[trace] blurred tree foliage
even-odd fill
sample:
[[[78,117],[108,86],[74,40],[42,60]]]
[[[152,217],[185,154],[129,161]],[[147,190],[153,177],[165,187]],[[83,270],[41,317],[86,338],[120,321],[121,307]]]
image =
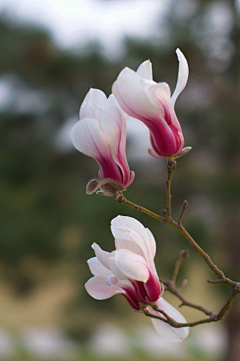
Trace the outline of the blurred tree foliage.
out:
[[[14,287],[22,292],[29,290],[36,282],[33,275],[21,266],[24,259],[34,256],[48,265],[68,257],[62,239],[67,230],[74,229],[78,242],[71,255],[71,261],[82,265],[88,257],[92,256],[90,245],[95,240],[111,251],[113,243],[109,228],[110,220],[118,214],[128,214],[134,216],[151,228],[161,244],[158,259],[162,271],[168,276],[179,249],[186,248],[185,241],[166,227],[109,199],[94,195],[90,197],[85,195],[85,186],[88,180],[97,175],[97,167],[92,160],[65,146],[69,133],[65,132],[65,138],[59,135],[73,119],[77,120],[79,105],[90,87],[100,88],[108,94],[111,90],[111,85],[120,70],[127,65],[135,69],[144,60],[150,58],[153,64],[155,80],[168,82],[174,88],[178,63],[173,53],[178,46],[189,60],[190,70],[189,84],[177,103],[177,112],[183,128],[187,145],[192,145],[193,149],[189,155],[179,160],[173,183],[173,204],[176,217],[184,198],[189,199],[189,210],[184,221],[198,242],[218,260],[231,277],[239,278],[240,190],[240,145],[239,138],[240,100],[239,77],[240,51],[239,20],[233,4],[228,1],[169,0],[169,9],[166,15],[159,23],[159,33],[153,38],[145,40],[125,38],[126,56],[117,60],[107,59],[100,44],[94,42],[84,49],[64,50],[57,47],[47,30],[32,25],[28,26],[18,23],[4,16],[0,16],[0,40],[1,46],[0,69],[0,91],[4,94],[0,109],[0,187],[1,191],[0,206],[1,237],[0,248],[0,259],[4,269],[3,274]],[[164,207],[164,187],[165,171],[160,174],[160,181],[148,175],[145,180],[143,171],[138,177],[139,160],[131,161],[131,168],[136,171],[137,179],[127,192],[127,197],[156,211]],[[81,288],[88,276],[87,267],[77,278]],[[170,238],[172,242],[164,242]]]

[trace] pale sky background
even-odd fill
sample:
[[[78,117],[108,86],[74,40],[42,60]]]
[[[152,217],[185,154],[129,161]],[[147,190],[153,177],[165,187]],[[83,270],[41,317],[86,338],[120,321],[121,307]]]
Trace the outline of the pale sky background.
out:
[[[69,47],[77,45],[82,46],[92,39],[99,39],[104,45],[110,56],[118,56],[122,50],[122,46],[121,42],[124,35],[129,35],[143,37],[156,34],[159,30],[158,23],[161,16],[165,11],[167,7],[171,4],[171,0],[116,0],[112,1],[90,0],[0,0],[0,11],[4,11],[11,15],[25,22],[36,22],[47,26],[51,31],[58,44],[65,47]]]
[[[8,14],[11,18],[15,18],[25,23],[36,23],[41,24],[50,29],[54,38],[59,45],[65,47],[81,47],[87,44],[90,40],[97,39],[103,44],[106,51],[106,55],[113,58],[122,55],[124,51],[122,40],[126,35],[141,37],[157,36],[159,33],[159,22],[164,13],[171,4],[171,0],[116,0],[112,1],[90,0],[0,0],[0,10]],[[144,124],[137,120],[131,118],[128,122],[128,129],[129,133],[133,138],[131,143],[132,153],[133,157],[146,157],[150,160],[154,161],[154,159],[148,155],[147,150],[150,146],[148,131]],[[69,119],[59,131],[56,142],[61,144],[61,148],[72,148],[69,135],[71,129],[73,125],[77,120],[78,115],[76,113],[76,119]],[[0,104],[6,102],[6,97],[13,92],[4,81],[0,81]],[[178,65],[176,59],[176,75]]]
[[[76,47],[78,49],[85,46],[91,40],[97,39],[103,44],[106,56],[112,58],[124,55],[124,46],[122,40],[126,35],[144,38],[152,38],[161,36],[163,41],[165,28],[159,26],[159,22],[172,4],[172,0],[68,0],[0,0],[0,12],[4,12],[13,19],[15,18],[24,23],[37,23],[49,28],[55,40],[60,46],[68,48]],[[223,4],[213,5],[206,18],[206,26],[211,24],[209,31],[223,38],[231,26],[232,20],[229,12],[227,12],[227,3],[221,3]],[[150,145],[146,127],[138,121],[133,120],[128,122],[130,134],[136,135],[136,143],[141,143],[141,155],[153,159],[147,155],[146,150]],[[204,48],[209,52],[215,52],[217,57],[227,56],[231,56],[231,50],[227,53],[213,47],[215,42],[210,41],[210,38],[206,38],[207,44],[203,43]],[[2,78],[0,81],[0,105],[6,101],[7,94],[12,94],[12,91]],[[183,16],[188,11],[188,15],[191,19],[191,14],[197,2],[193,0],[181,0],[183,5],[180,9],[184,9]],[[60,134],[69,135],[69,129],[72,124],[70,120],[68,127],[64,128]],[[139,141],[142,134],[146,134],[142,139],[146,140],[146,145]],[[176,59],[176,78],[178,64]],[[239,7],[240,0],[235,0]],[[157,81],[164,81],[164,79],[154,79]]]

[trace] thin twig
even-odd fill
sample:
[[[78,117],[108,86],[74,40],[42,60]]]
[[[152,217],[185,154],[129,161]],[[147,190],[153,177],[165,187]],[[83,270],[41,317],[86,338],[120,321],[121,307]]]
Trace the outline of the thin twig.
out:
[[[175,263],[174,272],[173,270],[172,282],[176,285],[177,278],[181,267],[183,262],[189,257],[189,250],[183,250],[181,251],[180,251],[178,260]]]
[[[180,299],[181,303],[179,307],[186,306],[193,308],[202,312],[206,314],[207,315],[211,315],[212,313],[213,312],[200,305],[198,305],[185,299],[181,294],[180,292],[175,286],[172,281],[164,281],[163,283],[165,287],[165,290],[168,291],[173,294],[178,298]]]
[[[166,222],[167,220],[166,218],[151,211],[146,208],[145,208],[134,203],[126,199],[122,193],[119,196],[118,194],[118,199],[117,197],[118,202],[129,206],[137,210],[146,214],[151,217],[156,219],[162,222]]]
[[[182,224],[183,218],[187,210],[188,206],[188,204],[187,200],[183,200],[185,201],[183,202],[181,212],[178,223],[179,227],[183,225]]]
[[[170,292],[180,299],[181,303],[179,307],[186,306],[196,309],[206,314],[206,315],[210,315],[213,313],[202,306],[198,305],[186,300],[181,294],[180,292],[180,288],[176,286],[177,279],[179,272],[180,268],[182,265],[183,261],[187,259],[189,256],[189,250],[182,250],[180,252],[178,260],[176,261],[173,273],[172,279],[167,281],[162,281],[165,287],[165,290]]]
[[[123,194],[118,199],[119,202],[134,208],[137,210],[142,212],[153,218],[154,218],[160,221],[168,224],[172,227],[179,231],[189,243],[192,248],[202,257],[207,264],[212,270],[219,278],[220,279],[224,280],[223,283],[226,283],[230,285],[230,286],[234,286],[236,283],[225,276],[223,272],[216,266],[210,257],[197,243],[188,232],[183,225],[179,225],[177,222],[170,218],[163,217],[153,212],[126,199]]]

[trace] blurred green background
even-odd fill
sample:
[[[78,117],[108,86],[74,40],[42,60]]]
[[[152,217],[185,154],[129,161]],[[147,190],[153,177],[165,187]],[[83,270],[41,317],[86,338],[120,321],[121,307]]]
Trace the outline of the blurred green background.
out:
[[[99,88],[110,94],[112,84],[121,69],[127,65],[135,70],[143,60],[152,59],[155,81],[167,81],[174,90],[177,73],[175,50],[178,46],[188,59],[190,70],[189,83],[177,102],[176,111],[184,132],[186,145],[194,147],[188,155],[180,159],[173,180],[173,217],[178,217],[184,199],[188,200],[189,208],[185,217],[185,225],[198,242],[229,277],[239,280],[240,232],[240,144],[239,140],[240,106],[240,56],[239,1],[170,0],[164,15],[159,18],[158,31],[154,36],[143,38],[129,36],[124,38],[122,55],[108,57],[102,44],[96,40],[81,47],[65,48],[58,45],[47,28],[17,20],[11,13],[2,11],[0,18],[0,191],[0,271],[0,360],[97,360],[101,357],[110,360],[217,360],[237,361],[240,353],[240,310],[238,298],[225,321],[218,324],[199,326],[191,330],[189,338],[179,346],[163,343],[152,328],[149,320],[131,310],[123,298],[118,297],[102,302],[91,299],[84,290],[84,283],[91,276],[85,260],[93,256],[91,245],[94,240],[110,252],[114,247],[109,227],[111,219],[119,214],[134,216],[153,231],[158,244],[156,263],[160,277],[169,279],[180,250],[189,248],[185,240],[174,230],[108,198],[85,194],[86,183],[97,175],[98,168],[94,161],[76,151],[70,144],[69,135],[72,125],[77,121],[80,104],[90,87]],[[152,159],[141,147],[147,132],[141,131],[140,136],[135,123],[131,127],[127,145],[130,168],[136,172],[136,180],[126,193],[127,198],[156,212],[165,206],[166,161]],[[190,281],[182,293],[191,300],[217,312],[230,290],[223,285],[207,285],[206,280],[214,277],[200,257],[192,251],[181,272],[180,279],[186,278]],[[203,316],[198,312],[182,308],[182,312],[191,321]],[[180,303],[166,293],[166,298],[176,306]],[[119,1],[104,1],[111,6]],[[139,1],[135,0],[134,5],[137,9]]]

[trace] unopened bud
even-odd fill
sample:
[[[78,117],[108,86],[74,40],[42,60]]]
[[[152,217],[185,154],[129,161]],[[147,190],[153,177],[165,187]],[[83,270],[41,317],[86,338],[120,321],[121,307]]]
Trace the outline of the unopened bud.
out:
[[[190,251],[188,250],[181,250],[180,253],[180,257],[185,259],[189,257],[190,255]]]

